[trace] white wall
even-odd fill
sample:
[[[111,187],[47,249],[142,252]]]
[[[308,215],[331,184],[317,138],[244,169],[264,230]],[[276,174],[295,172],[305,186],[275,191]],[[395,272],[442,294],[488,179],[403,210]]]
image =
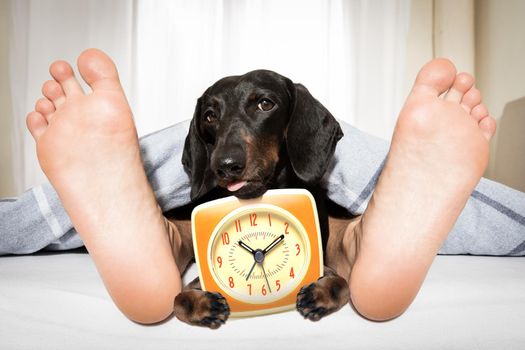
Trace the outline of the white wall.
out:
[[[453,60],[460,71],[475,73],[478,88],[482,91],[485,103],[498,124],[497,133],[491,144],[491,160],[484,176],[525,192],[525,1],[521,0],[413,0],[411,7],[411,20],[407,48],[407,59],[405,92],[407,94],[421,65],[433,57],[445,56]]]
[[[7,6],[6,1],[0,0],[0,197],[15,196],[14,183],[12,173],[11,144],[11,120],[10,116],[11,110],[11,106],[9,90],[9,80],[7,79],[8,69],[7,18]]]
[[[433,0],[412,0],[411,6],[410,21],[408,33],[406,55],[406,65],[405,69],[406,75],[404,92],[404,96],[408,95],[420,67],[433,58]]]
[[[476,67],[477,83],[484,95],[485,102],[490,112],[498,120],[498,131],[492,144],[490,165],[486,175],[490,178],[525,192],[525,19],[525,1],[521,0],[476,0]]]

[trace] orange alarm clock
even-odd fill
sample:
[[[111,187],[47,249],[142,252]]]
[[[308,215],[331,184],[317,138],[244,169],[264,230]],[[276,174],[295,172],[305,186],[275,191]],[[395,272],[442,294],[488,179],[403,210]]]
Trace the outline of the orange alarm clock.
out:
[[[295,308],[297,294],[301,287],[317,280],[323,273],[322,243],[316,204],[310,192],[302,189],[268,190],[262,197],[249,200],[241,200],[233,196],[198,205],[192,212],[192,231],[195,256],[202,288],[206,291],[220,292],[226,299],[230,307],[231,317],[239,317],[259,315],[284,311]]]

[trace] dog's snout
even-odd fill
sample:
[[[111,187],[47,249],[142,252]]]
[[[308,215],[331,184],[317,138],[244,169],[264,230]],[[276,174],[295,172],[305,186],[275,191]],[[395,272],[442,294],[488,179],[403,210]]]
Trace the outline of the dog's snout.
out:
[[[245,168],[246,162],[245,158],[242,152],[236,152],[232,154],[228,154],[218,158],[213,167],[213,169],[218,178],[222,180],[229,180],[238,179],[243,172]]]
[[[228,157],[221,160],[218,167],[216,172],[219,177],[224,178],[232,178],[236,177],[240,175],[244,169],[244,165],[240,162]]]

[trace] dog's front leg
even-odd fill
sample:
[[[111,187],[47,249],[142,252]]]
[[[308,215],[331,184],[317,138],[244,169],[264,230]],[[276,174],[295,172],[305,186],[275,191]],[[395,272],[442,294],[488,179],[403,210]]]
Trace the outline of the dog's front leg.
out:
[[[296,305],[297,309],[302,316],[312,321],[317,321],[326,316],[340,309],[349,303],[350,299],[350,293],[347,281],[343,278],[335,273],[331,268],[324,266],[325,274],[316,281],[302,288],[298,294]]]
[[[215,293],[202,291],[198,277],[187,285],[181,293],[175,298],[174,307],[174,315],[180,320],[191,325],[207,327],[214,329],[219,328],[228,319],[230,312],[226,299],[219,293]]]
[[[350,296],[349,283],[351,270],[357,256],[361,237],[358,225],[360,221],[360,217],[349,219],[341,219],[329,217],[329,234],[325,254],[325,266],[324,275],[315,282],[303,287],[297,295],[297,309],[304,317],[313,321],[317,321],[326,316],[340,309],[350,302]]]
[[[213,329],[220,327],[228,319],[230,312],[226,299],[219,293],[203,292],[198,277],[185,287],[177,296],[174,301],[174,315],[180,320],[188,324],[212,328]],[[191,232],[191,224],[189,220],[179,220],[171,219],[168,221],[169,229],[169,236],[174,257],[180,272],[183,273],[193,259],[193,248]]]

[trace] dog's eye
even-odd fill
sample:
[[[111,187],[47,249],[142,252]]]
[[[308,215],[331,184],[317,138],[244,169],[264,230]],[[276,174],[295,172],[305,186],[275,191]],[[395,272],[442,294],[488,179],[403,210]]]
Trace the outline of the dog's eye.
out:
[[[273,108],[275,104],[271,101],[268,99],[262,99],[258,104],[257,106],[259,110],[264,111],[269,111]]]
[[[215,113],[212,111],[210,110],[206,112],[205,113],[204,115],[206,122],[211,124],[217,121],[217,117]]]

